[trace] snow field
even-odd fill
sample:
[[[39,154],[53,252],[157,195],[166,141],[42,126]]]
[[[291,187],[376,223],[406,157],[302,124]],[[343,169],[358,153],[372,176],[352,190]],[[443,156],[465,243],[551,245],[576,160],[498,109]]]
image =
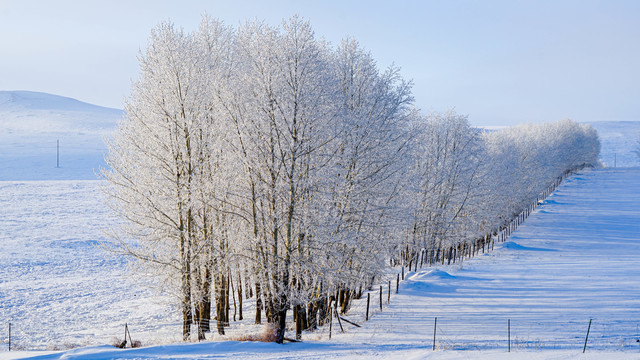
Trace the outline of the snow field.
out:
[[[261,359],[333,358],[544,359],[633,359],[640,357],[638,309],[639,285],[637,280],[640,230],[639,169],[612,169],[582,173],[571,178],[496,251],[449,267],[429,268],[408,274],[398,296],[392,293],[391,302],[378,314],[378,292],[372,291],[372,321],[364,322],[366,297],[356,301],[346,317],[364,326],[360,330],[344,323],[346,334],[341,334],[335,321],[332,339],[328,340],[328,327],[303,335],[304,343],[280,345],[225,341],[262,330],[253,324],[253,302],[244,303],[245,321],[234,323],[225,337],[207,333],[212,342],[168,345],[124,351],[105,346],[53,353],[44,358],[108,359],[115,358],[238,358]],[[134,340],[141,340],[144,345],[180,342],[180,319],[169,298],[150,290],[150,280],[129,277],[125,259],[109,256],[101,246],[109,241],[106,232],[115,221],[100,199],[99,181],[78,181],[95,179],[95,170],[103,164],[103,136],[112,130],[122,111],[100,108],[52,95],[23,92],[0,92],[0,333],[0,359],[31,357],[35,352],[5,352],[7,324],[12,322],[13,349],[65,349],[79,346],[112,344],[114,337],[122,338],[124,323],[129,323]],[[609,168],[616,153],[618,167],[640,166],[640,161],[631,152],[640,122],[594,122],[604,146],[600,157]],[[593,321],[586,355],[581,354],[589,318]],[[61,168],[55,168],[55,140],[61,141]],[[511,319],[512,354],[507,353],[507,319]],[[432,352],[433,318],[438,317],[436,352]],[[394,288],[397,268],[388,275]]]
[[[0,300],[3,349],[7,347],[6,339],[8,323],[12,323],[13,349],[61,349],[92,344],[111,343],[114,336],[122,336],[125,321],[135,325],[132,330],[157,329],[174,318],[172,309],[166,305],[139,279],[129,277],[125,259],[109,255],[102,246],[107,244],[107,230],[115,221],[102,201],[98,181],[40,181],[36,182],[0,182],[0,217],[2,224],[0,231]],[[160,332],[154,336],[172,339],[179,329],[174,331]]]
[[[100,107],[64,97],[42,93],[23,91],[0,91],[0,181],[15,180],[95,180],[98,169],[105,166],[104,157],[106,150],[104,138],[114,130],[117,121],[123,114],[121,110]],[[59,166],[57,169],[57,141],[59,141]]]
[[[600,160],[604,163],[606,167],[636,167],[640,166],[640,157],[634,152],[638,147],[638,141],[640,134],[640,121],[604,121],[602,122],[592,122],[591,125],[597,130],[601,143],[601,149]]]
[[[516,351],[560,349],[582,351],[589,320],[593,319],[587,350],[620,350],[640,352],[639,337],[640,284],[636,275],[640,270],[640,235],[640,169],[630,170],[603,170],[584,172],[571,177],[530,216],[509,239],[494,251],[454,266],[420,270],[401,284],[400,294],[394,297],[388,311],[378,315],[362,329],[351,335],[355,341],[430,348],[433,336],[434,318],[438,318],[436,347],[441,349],[484,350],[500,348],[507,349],[507,320],[511,320],[512,349]]]
[[[393,280],[391,303],[386,305],[387,287],[384,285],[384,309],[379,313],[377,287],[372,292],[371,310],[375,313],[369,322],[364,322],[366,296],[356,302],[345,317],[360,324],[362,329],[343,323],[346,333],[340,333],[334,318],[332,339],[328,340],[327,328],[303,335],[304,343],[283,345],[218,341],[195,344],[178,344],[123,351],[109,347],[86,348],[45,355],[41,358],[98,359],[122,358],[153,359],[193,358],[208,359],[233,357],[251,359],[337,358],[446,359],[495,359],[508,358],[537,359],[632,359],[640,357],[639,332],[640,288],[636,275],[640,271],[638,235],[640,231],[640,169],[607,169],[580,173],[569,178],[527,220],[505,243],[497,244],[494,251],[456,265],[421,269],[416,273],[408,272],[397,296]],[[92,272],[81,267],[101,266],[86,253],[72,276],[55,276],[55,270],[29,277],[29,271],[22,269],[20,277],[2,285],[4,295],[20,288],[19,283],[38,296],[37,277],[59,285],[53,295],[41,296],[42,309],[55,319],[37,326],[33,320],[34,333],[43,333],[41,341],[54,338],[57,343],[66,336],[57,326],[64,322],[71,334],[74,325],[79,331],[70,339],[87,339],[86,321],[75,324],[63,321],[65,300],[60,297],[80,286],[97,297],[70,295],[79,308],[69,310],[82,314],[81,308],[95,308],[110,315],[102,315],[103,329],[89,331],[108,339],[107,332],[120,333],[119,324],[135,318],[138,324],[167,321],[167,313],[158,312],[147,318],[132,310],[131,302],[124,295],[102,289],[108,283],[80,275]],[[53,198],[72,198],[78,208],[82,205],[81,197],[95,196],[96,182],[43,182],[47,193],[55,193],[59,189],[67,189]],[[12,314],[36,313],[14,295],[9,302],[3,297],[3,312],[7,303],[17,303]],[[25,183],[2,183],[2,195],[12,190],[20,194],[26,193]],[[593,319],[586,355],[581,353],[589,319]],[[232,334],[256,330],[247,325],[233,325]],[[511,320],[511,353],[507,353],[507,319]],[[102,267],[99,272],[118,276],[118,266]],[[434,317],[438,317],[435,353],[432,349]],[[117,318],[117,307],[131,311],[128,318]],[[51,252],[63,256],[66,252],[50,242]],[[130,292],[137,285],[123,282],[121,292]],[[11,246],[30,248],[16,239]],[[99,214],[85,214],[84,222]],[[245,317],[251,319],[253,310],[246,310]],[[46,216],[39,212],[31,212],[32,217]],[[61,232],[54,228],[46,233],[52,235]],[[219,336],[209,334],[209,339],[222,340]],[[24,255],[22,262],[27,264],[29,255]],[[24,199],[39,197],[23,194]],[[74,229],[73,221],[67,229]],[[99,344],[99,336],[92,338]],[[395,272],[388,277],[395,279]]]

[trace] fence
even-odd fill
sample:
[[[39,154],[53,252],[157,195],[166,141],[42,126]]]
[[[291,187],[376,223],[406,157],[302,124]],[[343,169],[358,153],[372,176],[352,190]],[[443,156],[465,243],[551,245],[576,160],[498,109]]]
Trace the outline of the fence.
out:
[[[436,336],[435,348],[498,348],[503,347],[526,348],[554,348],[573,347],[578,339],[583,339],[588,318],[555,320],[551,319],[521,319],[502,314],[491,320],[471,318],[457,320],[438,314],[439,320],[432,325],[431,319],[423,319],[425,328],[414,333],[421,335],[423,341],[429,337],[428,333],[433,332]],[[345,319],[345,325],[334,329],[331,325],[323,327],[317,331],[320,335],[330,332],[341,331],[352,326],[361,325],[379,313],[386,311],[385,307],[394,301],[392,295],[398,294],[400,281],[404,280],[407,273],[425,267],[465,260],[479,253],[492,250],[495,241],[505,241],[544,199],[555,190],[565,177],[559,179],[546,189],[533,203],[517,216],[499,232],[479,243],[468,243],[459,248],[447,250],[437,249],[424,249],[405,266],[390,270],[388,276],[360,299],[353,302],[347,315],[338,313],[335,309],[331,312],[332,318],[340,323]],[[11,325],[2,327],[0,331],[0,350],[31,349],[58,349],[87,345],[87,337],[74,337],[52,345],[36,340],[41,334],[23,332],[19,322],[12,321]],[[626,346],[637,339],[638,330],[636,322],[607,322],[602,319],[595,319],[591,331],[595,346]],[[159,324],[131,324],[133,339],[129,336],[129,341],[143,339],[143,344],[158,343],[157,338],[161,336],[167,342],[174,340],[180,342],[181,323],[176,320]],[[114,329],[107,342],[120,335],[122,331]],[[571,328],[571,335],[561,336],[567,328]],[[88,329],[92,328],[92,324],[87,324]],[[363,328],[357,331],[367,331]],[[250,324],[249,318],[245,323]]]

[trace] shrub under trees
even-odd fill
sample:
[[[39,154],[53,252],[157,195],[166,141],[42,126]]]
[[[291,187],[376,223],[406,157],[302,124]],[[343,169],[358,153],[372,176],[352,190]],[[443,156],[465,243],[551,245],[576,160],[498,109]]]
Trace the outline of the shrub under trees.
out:
[[[469,126],[467,118],[452,111],[424,116],[413,110],[410,83],[403,81],[394,67],[381,72],[372,57],[351,38],[334,47],[316,38],[309,23],[294,17],[276,28],[254,20],[234,29],[206,16],[197,31],[187,33],[166,22],[153,29],[147,49],[140,57],[141,73],[125,106],[125,116],[109,144],[108,169],[103,171],[111,206],[124,221],[116,233],[121,252],[134,257],[175,292],[182,314],[184,339],[190,338],[192,325],[197,325],[199,339],[203,339],[213,318],[220,335],[229,324],[230,299],[234,299],[242,320],[242,299],[256,297],[256,324],[265,320],[276,325],[278,343],[284,340],[288,310],[293,309],[297,334],[322,324],[337,301],[343,310],[391,264],[405,264],[425,249],[443,249],[490,235],[505,225],[547,186],[564,173],[596,164],[600,146],[594,129],[568,120],[543,125],[525,125],[494,132],[482,132]]]

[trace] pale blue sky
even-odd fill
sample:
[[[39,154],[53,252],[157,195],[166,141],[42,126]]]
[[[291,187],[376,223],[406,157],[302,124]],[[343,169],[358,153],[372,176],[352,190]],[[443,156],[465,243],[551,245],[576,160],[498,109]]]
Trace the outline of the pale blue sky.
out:
[[[296,13],[311,21],[317,35],[335,44],[348,35],[358,40],[362,46],[370,51],[382,68],[394,63],[402,68],[402,75],[414,82],[415,105],[424,111],[442,111],[452,106],[460,113],[468,114],[472,125],[506,125],[528,122],[553,121],[567,117],[582,122],[605,120],[640,120],[640,1],[545,0],[533,1],[474,1],[452,0],[430,1],[350,1],[342,0],[306,1],[190,1],[81,0],[73,1],[0,0],[0,90],[25,90],[49,92],[104,106],[122,108],[122,103],[138,73],[137,50],[145,48],[150,29],[161,21],[169,19],[188,30],[196,29],[201,15],[205,12],[232,25],[254,17],[275,24]]]

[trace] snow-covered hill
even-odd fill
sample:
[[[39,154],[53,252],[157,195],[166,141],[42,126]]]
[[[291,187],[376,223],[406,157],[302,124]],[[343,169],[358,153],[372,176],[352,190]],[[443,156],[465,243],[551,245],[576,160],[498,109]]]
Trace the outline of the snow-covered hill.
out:
[[[591,124],[598,132],[601,142],[601,151],[600,160],[608,167],[636,167],[640,166],[640,159],[634,151],[638,146],[638,141],[640,134],[640,121],[606,121],[601,122],[592,122]]]
[[[74,99],[43,93],[24,91],[0,91],[0,180],[52,180],[75,179],[96,179],[95,172],[99,167],[104,166],[104,156],[105,150],[104,137],[113,131],[118,120],[124,113],[120,110],[101,107],[81,102]],[[57,144],[59,140],[59,166],[57,169]]]

